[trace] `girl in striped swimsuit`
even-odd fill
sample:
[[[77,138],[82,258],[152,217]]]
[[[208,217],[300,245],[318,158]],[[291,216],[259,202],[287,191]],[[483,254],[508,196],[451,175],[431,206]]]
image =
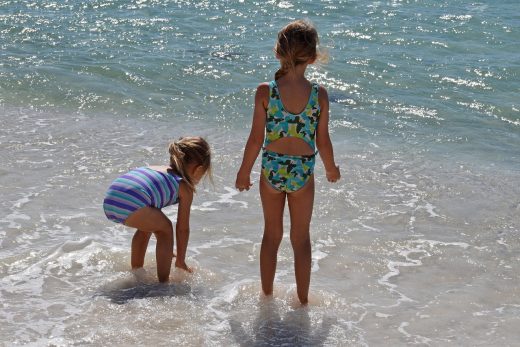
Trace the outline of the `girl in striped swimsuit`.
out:
[[[169,218],[160,209],[173,204],[179,203],[176,227],[177,249],[177,255],[175,266],[189,272],[193,271],[185,263],[186,250],[189,237],[189,221],[191,205],[196,186],[203,177],[211,174],[211,156],[209,144],[201,137],[185,137],[169,144],[170,166],[154,166],[137,168],[117,178],[108,189],[103,205],[104,211],[108,219],[137,229],[132,239],[131,254],[131,264],[133,269],[143,267],[146,250],[152,232],[157,239],[156,250],[157,274],[160,282],[168,282],[173,254],[173,226]]]

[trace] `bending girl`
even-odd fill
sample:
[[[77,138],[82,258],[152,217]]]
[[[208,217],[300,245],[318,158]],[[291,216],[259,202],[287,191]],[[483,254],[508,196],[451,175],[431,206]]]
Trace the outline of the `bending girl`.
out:
[[[198,137],[185,137],[169,144],[170,162],[169,166],[154,166],[137,168],[117,178],[108,189],[103,206],[107,218],[115,222],[137,229],[132,239],[131,252],[131,265],[133,269],[143,267],[145,255],[150,237],[153,233],[157,239],[156,250],[157,272],[159,282],[168,282],[173,254],[174,239],[172,222],[160,209],[173,204],[179,204],[176,224],[177,254],[175,266],[190,272],[193,271],[185,264],[185,259],[190,230],[189,225],[190,211],[195,187],[203,177],[211,172],[211,156],[209,144],[202,138]]]

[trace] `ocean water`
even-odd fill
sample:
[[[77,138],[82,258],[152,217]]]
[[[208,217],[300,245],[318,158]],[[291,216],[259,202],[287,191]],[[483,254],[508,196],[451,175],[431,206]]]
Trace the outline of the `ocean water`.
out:
[[[377,346],[381,345],[468,346],[516,346],[520,340],[520,144],[520,3],[516,0],[480,1],[261,1],[88,0],[0,0],[0,344],[6,346],[137,345],[174,346]],[[315,22],[330,62],[309,68],[308,77],[326,87],[331,100],[331,135],[343,179],[336,184],[327,183],[321,161],[316,167],[316,200],[311,230],[313,261],[309,307],[303,308],[296,303],[291,246],[286,234],[280,249],[274,299],[261,298],[258,259],[263,223],[258,191],[259,166],[255,166],[253,190],[240,194],[232,188],[250,126],[254,91],[259,82],[270,80],[278,67],[272,51],[277,31],[290,20],[304,17]],[[153,238],[142,270],[132,272],[129,263],[132,230],[106,220],[101,208],[105,190],[116,176],[136,166],[167,163],[167,142],[182,135],[205,135],[214,151],[214,185],[206,182],[198,191],[193,206],[187,263],[196,269],[191,276],[172,268],[172,281],[166,285],[157,284]],[[176,207],[168,207],[163,211],[175,221]]]

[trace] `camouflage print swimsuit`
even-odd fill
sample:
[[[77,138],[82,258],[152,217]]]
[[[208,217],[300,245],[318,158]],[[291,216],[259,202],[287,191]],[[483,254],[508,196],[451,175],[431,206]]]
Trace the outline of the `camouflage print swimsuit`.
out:
[[[315,151],[315,136],[320,112],[320,108],[318,100],[318,84],[312,82],[312,86],[309,100],[304,110],[298,114],[292,114],[285,110],[281,100],[276,80],[269,83],[270,93],[269,102],[267,111],[266,132],[262,157],[262,173],[269,183],[277,190],[290,193],[296,191],[304,186],[314,171],[315,159],[315,154],[309,155],[290,155],[273,152],[266,149],[267,145],[281,138],[288,137],[300,138],[308,144]]]

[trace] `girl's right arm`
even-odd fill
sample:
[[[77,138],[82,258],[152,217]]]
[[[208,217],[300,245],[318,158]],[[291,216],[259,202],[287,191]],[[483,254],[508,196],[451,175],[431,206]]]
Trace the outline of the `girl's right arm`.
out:
[[[185,260],[190,231],[190,227],[189,223],[191,206],[193,198],[193,192],[187,184],[181,181],[179,185],[179,204],[177,217],[176,230],[177,252],[175,266],[192,273],[192,269],[186,265]]]
[[[319,93],[320,114],[318,124],[316,138],[317,136],[316,143],[317,147],[325,167],[327,180],[330,182],[335,182],[340,179],[340,172],[339,167],[335,164],[332,144],[330,138],[328,127],[329,123],[329,104],[328,95],[326,89],[320,86]]]
[[[245,147],[242,163],[237,175],[235,187],[240,191],[247,190],[252,186],[250,179],[250,174],[263,143],[265,131],[266,119],[266,111],[269,99],[269,87],[268,83],[262,83],[257,88],[255,96],[255,104],[251,131]]]

